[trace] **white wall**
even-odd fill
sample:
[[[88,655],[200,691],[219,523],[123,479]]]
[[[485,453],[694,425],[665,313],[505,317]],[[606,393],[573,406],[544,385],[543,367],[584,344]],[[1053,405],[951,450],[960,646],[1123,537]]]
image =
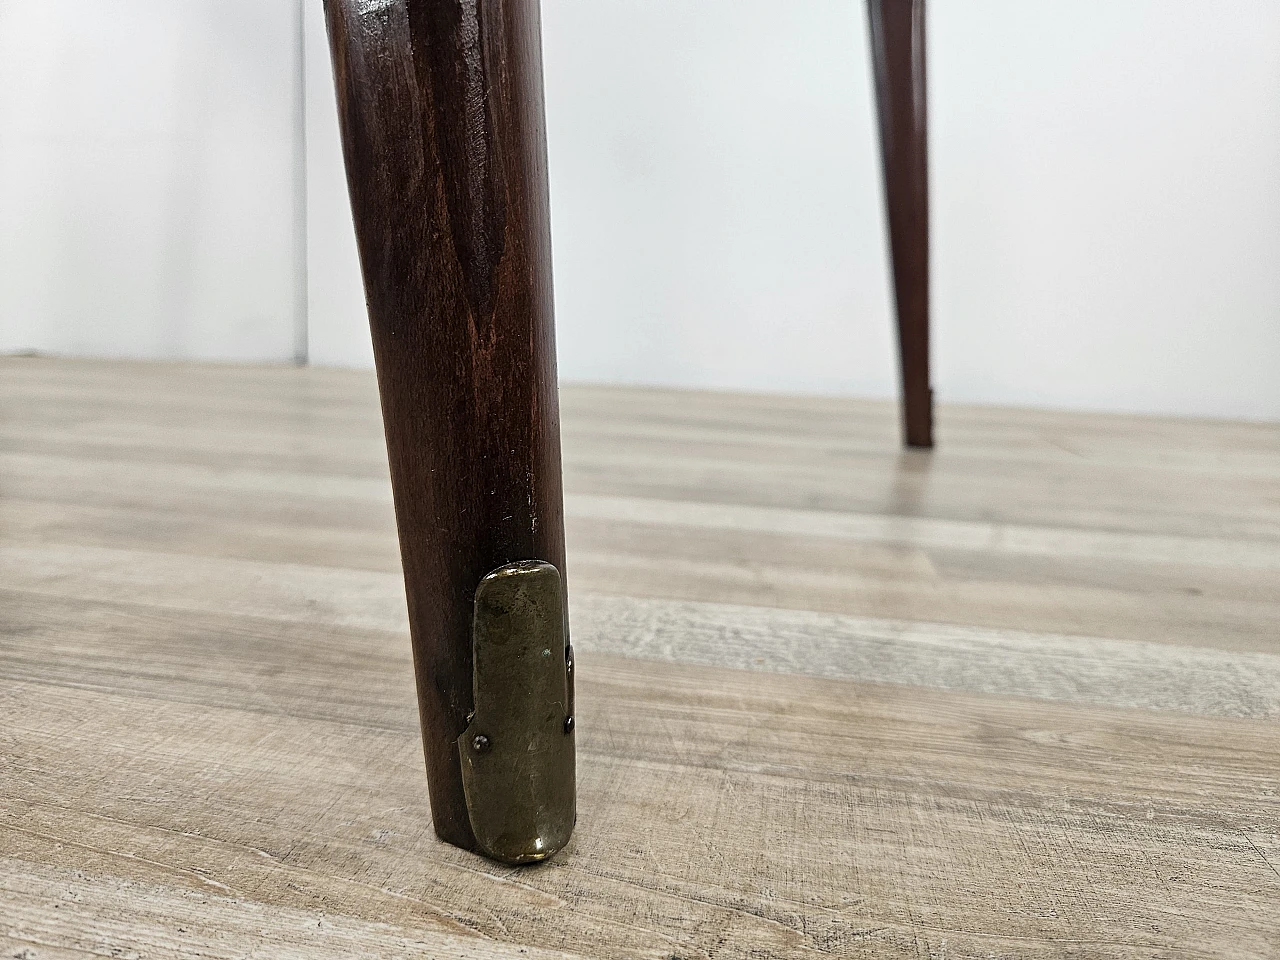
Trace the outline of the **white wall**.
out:
[[[941,0],[930,6],[930,45],[938,379],[941,399],[1280,419],[1280,4],[1270,0]]]
[[[931,0],[929,7],[936,387],[941,400],[1280,418],[1280,4],[1267,0]],[[897,389],[863,4],[849,0],[543,0],[560,369],[566,379],[890,396]],[[295,0],[71,0],[0,7],[0,348],[96,354],[286,359],[294,353],[293,146]],[[307,0],[307,347],[314,363],[367,366],[370,354],[342,169],[320,2]]]
[[[0,3],[0,351],[32,350],[87,355],[286,360],[294,353],[293,159],[295,74],[295,0],[61,0],[55,3]]]
[[[307,253],[308,353],[310,362],[319,365],[372,367],[373,356],[342,156],[333,77],[322,5],[314,1],[306,4],[305,34],[307,179]]]
[[[1280,419],[1280,5],[1271,0],[1035,0],[932,0],[929,31],[936,388],[940,400]],[[563,379],[886,396],[897,390],[863,5],[843,0],[543,0],[560,371]],[[311,166],[329,171],[313,188],[312,254],[349,267],[323,271],[328,301],[339,305],[312,334],[313,357],[340,364],[369,362],[346,210],[317,192],[339,192],[336,132],[312,123]],[[330,78],[322,68],[312,112],[331,113]]]
[[[861,11],[855,0],[794,0],[785,7],[759,0],[542,0],[559,363],[562,379],[779,390],[887,394],[896,389],[878,175]],[[322,89],[308,92],[308,134],[311,189],[311,353],[313,361],[361,365],[370,361],[358,277],[342,263],[355,264],[349,208],[330,197],[342,184],[330,69],[309,55],[309,77]]]
[[[854,0],[804,0],[781,5],[773,0],[614,0],[605,4],[559,0],[545,4],[545,52],[561,368],[564,378],[831,393],[890,394],[895,386],[880,188],[862,6]]]

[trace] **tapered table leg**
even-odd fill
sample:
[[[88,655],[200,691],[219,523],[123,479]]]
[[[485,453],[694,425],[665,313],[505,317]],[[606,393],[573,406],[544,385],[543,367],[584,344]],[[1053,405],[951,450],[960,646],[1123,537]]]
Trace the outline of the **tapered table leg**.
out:
[[[464,794],[458,742],[473,708],[472,628],[477,587],[486,573],[512,561],[546,561],[564,573],[564,541],[538,0],[327,0],[326,9],[348,180],[369,312],[406,587],[432,813],[438,836],[467,849],[477,845]]]
[[[895,289],[902,382],[902,415],[905,443],[912,447],[932,447],[932,395],[929,370],[929,248],[924,0],[868,0],[868,7],[887,214]]]

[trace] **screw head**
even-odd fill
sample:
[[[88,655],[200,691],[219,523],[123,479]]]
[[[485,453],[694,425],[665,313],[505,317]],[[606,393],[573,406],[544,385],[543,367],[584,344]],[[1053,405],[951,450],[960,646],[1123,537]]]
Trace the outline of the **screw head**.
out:
[[[571,733],[575,727],[575,718],[571,715],[566,717],[564,724],[564,730],[565,734]]]
[[[478,753],[487,753],[491,747],[491,743],[488,737],[482,734],[478,734],[474,738],[472,742],[473,749]]]

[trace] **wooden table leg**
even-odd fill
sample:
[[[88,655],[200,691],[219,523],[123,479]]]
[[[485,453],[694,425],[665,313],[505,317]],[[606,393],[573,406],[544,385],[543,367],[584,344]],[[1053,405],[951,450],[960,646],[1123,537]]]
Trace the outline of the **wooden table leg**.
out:
[[[913,447],[932,447],[932,396],[929,371],[929,248],[924,0],[868,0],[868,6],[887,213],[896,301],[902,380],[902,415],[906,445]]]
[[[539,16],[537,0],[328,0],[326,7],[345,157],[375,353],[406,587],[433,819],[439,837],[465,848],[476,846],[461,779],[457,743],[472,708],[472,616],[476,587],[489,570],[516,560],[543,560],[564,571],[564,543]]]

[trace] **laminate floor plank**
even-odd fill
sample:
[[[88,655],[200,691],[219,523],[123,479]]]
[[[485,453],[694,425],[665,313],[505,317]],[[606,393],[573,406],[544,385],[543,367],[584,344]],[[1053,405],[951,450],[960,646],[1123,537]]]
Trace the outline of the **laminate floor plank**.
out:
[[[274,367],[0,358],[0,958],[458,957],[468,960],[726,960],[739,957],[1266,958],[1280,956],[1280,426],[942,406],[936,452],[899,453],[892,403],[568,385],[562,390],[571,625],[578,654],[579,828],[566,851],[539,868],[504,868],[436,841],[427,806],[404,603],[375,385],[370,373]]]
[[[410,709],[390,728],[13,681],[4,702],[6,738],[31,744],[32,756],[17,764],[4,795],[6,856],[102,881],[110,876],[184,892],[363,922],[416,928],[420,937],[472,935],[562,951],[587,942],[602,955],[659,957],[714,948],[723,953],[914,956],[919,941],[960,956],[1051,955],[1074,936],[1108,955],[1220,955],[1224,947],[1261,956],[1274,933],[1280,878],[1269,869],[1277,781],[1256,779],[1256,769],[1280,761],[1273,730],[1256,723],[1177,719],[1154,712],[1089,710],[670,664],[656,666],[585,654],[581,710],[581,829],[564,857],[544,869],[512,872],[434,842],[420,789],[417,733]],[[40,756],[54,745],[82,774],[70,785]],[[104,744],[97,728],[119,731]]]

